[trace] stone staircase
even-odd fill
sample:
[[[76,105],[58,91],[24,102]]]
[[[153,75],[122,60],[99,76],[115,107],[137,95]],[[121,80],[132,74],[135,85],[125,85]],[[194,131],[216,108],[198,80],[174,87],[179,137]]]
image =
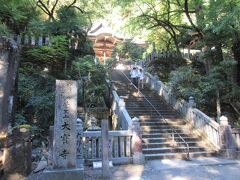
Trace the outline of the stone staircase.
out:
[[[146,159],[152,159],[175,158],[186,158],[187,151],[186,142],[189,147],[189,153],[190,157],[205,156],[210,156],[214,154],[214,152],[209,144],[202,140],[198,133],[197,133],[184,121],[183,117],[179,114],[172,108],[160,97],[154,92],[146,87],[141,91],[145,96],[148,100],[148,101],[140,94],[138,95],[136,89],[131,86],[129,82],[121,82],[121,78],[118,77],[118,81],[114,81],[116,86],[118,95],[124,98],[126,104],[126,108],[131,118],[135,117],[139,118],[140,124],[143,132],[142,139],[142,148],[144,155]],[[157,109],[155,111],[151,105],[151,104]],[[161,114],[160,116],[158,112]]]

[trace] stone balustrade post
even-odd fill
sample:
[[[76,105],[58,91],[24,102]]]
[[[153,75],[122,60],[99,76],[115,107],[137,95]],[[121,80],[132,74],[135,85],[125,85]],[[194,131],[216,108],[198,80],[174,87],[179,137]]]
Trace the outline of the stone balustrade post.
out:
[[[21,35],[17,35],[17,44],[20,45],[21,45]]]
[[[109,165],[109,136],[108,121],[107,119],[103,119],[101,122],[101,126],[102,132],[101,130],[102,144],[102,178],[105,179],[109,179],[111,174],[110,168]]]
[[[119,104],[118,104],[121,110],[124,108],[125,108],[125,102],[123,98],[120,98],[119,100]]]
[[[43,38],[41,34],[38,38],[38,46],[42,46],[43,44]]]
[[[53,142],[54,130],[54,126],[50,126],[49,129],[48,145],[48,165],[52,166],[53,164]]]
[[[133,164],[144,164],[145,160],[144,156],[142,152],[142,134],[141,127],[139,121],[139,119],[135,117],[132,120],[132,133],[133,131],[132,144],[133,160]]]
[[[188,100],[188,107],[191,108],[195,108],[196,107],[196,103],[195,102],[194,97],[190,96]]]
[[[117,115],[119,115],[121,127],[125,129],[126,128],[124,124],[125,124],[123,118],[122,110],[125,108],[125,102],[123,98],[120,98],[118,103],[119,109],[119,114]]]
[[[187,119],[191,121],[191,122],[195,121],[193,119],[193,111],[192,113],[194,107],[195,108],[196,107],[196,103],[195,102],[194,97],[190,96],[188,100],[188,106],[187,115]]]
[[[158,74],[156,73],[155,73],[153,78],[154,84],[153,85],[153,89],[156,89],[157,85],[157,83],[159,80]]]
[[[77,120],[77,124],[76,128],[77,132],[77,154],[76,152],[77,156],[77,164],[82,164],[84,163],[83,154],[83,124],[82,120],[78,118]]]
[[[221,143],[220,150],[223,155],[230,158],[234,157],[236,149],[236,144],[235,146],[234,140],[232,136],[231,130],[231,126],[228,123],[228,118],[225,116],[221,116],[220,119],[220,139]]]
[[[35,36],[31,36],[31,46],[35,46]]]
[[[29,37],[26,33],[26,35],[24,35],[24,45],[26,45],[26,47],[29,43]]]

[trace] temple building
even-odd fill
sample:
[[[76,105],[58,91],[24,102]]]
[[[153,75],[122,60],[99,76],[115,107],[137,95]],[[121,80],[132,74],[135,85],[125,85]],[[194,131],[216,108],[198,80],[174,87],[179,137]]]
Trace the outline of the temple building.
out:
[[[93,48],[96,56],[99,58],[100,62],[105,64],[106,60],[109,58],[110,58],[114,48],[117,44],[117,43],[121,43],[124,39],[123,37],[118,37],[113,31],[113,30],[108,27],[107,27],[101,23],[101,24],[97,26],[92,28],[88,34],[88,39],[90,39],[93,43]]]
[[[90,39],[93,43],[93,47],[95,54],[99,59],[101,63],[105,64],[106,60],[111,57],[113,51],[115,46],[119,43],[121,43],[125,40],[126,40],[123,36],[110,28],[103,23],[100,23],[100,24],[93,26],[91,30],[89,31],[88,35],[88,39]],[[131,39],[132,42],[142,47],[146,48],[147,46],[146,42],[140,40],[135,37],[136,38]]]

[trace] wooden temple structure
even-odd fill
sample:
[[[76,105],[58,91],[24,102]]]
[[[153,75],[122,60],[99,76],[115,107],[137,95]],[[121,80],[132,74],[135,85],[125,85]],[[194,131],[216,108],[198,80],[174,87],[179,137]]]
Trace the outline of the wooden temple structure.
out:
[[[120,43],[125,39],[121,37],[117,37],[116,34],[115,36],[113,30],[103,25],[103,23],[101,23],[101,24],[91,30],[90,31],[88,34],[88,39],[90,39],[93,43],[93,48],[96,56],[99,58],[100,62],[105,64],[106,60],[111,57],[111,55],[115,46],[119,43]]]

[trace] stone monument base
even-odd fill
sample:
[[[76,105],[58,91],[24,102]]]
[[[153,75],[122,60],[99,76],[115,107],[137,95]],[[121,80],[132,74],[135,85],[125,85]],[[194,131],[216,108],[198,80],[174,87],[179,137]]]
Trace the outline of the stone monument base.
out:
[[[75,168],[73,169],[60,169],[46,170],[44,171],[42,176],[41,176],[40,180],[83,180],[84,178],[84,173],[83,168]]]
[[[140,152],[133,154],[133,164],[144,164],[145,162],[145,158],[143,154],[144,153],[138,153]]]

